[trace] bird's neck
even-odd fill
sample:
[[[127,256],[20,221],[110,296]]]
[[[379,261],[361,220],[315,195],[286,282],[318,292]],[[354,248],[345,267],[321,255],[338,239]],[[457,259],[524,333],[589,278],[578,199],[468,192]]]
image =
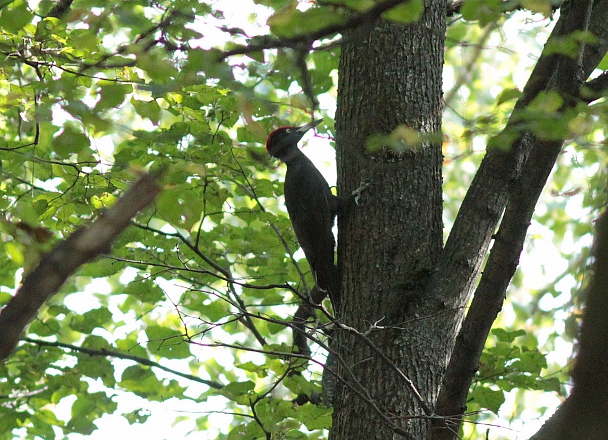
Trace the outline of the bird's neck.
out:
[[[287,165],[293,165],[299,163],[306,160],[307,158],[297,146],[286,149],[285,153],[280,159]]]

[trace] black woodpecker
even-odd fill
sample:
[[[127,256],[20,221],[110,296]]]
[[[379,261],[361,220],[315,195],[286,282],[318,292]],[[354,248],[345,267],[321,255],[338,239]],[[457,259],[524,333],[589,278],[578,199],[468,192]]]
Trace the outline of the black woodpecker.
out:
[[[334,259],[335,240],[332,230],[338,209],[339,198],[333,195],[327,182],[320,172],[299,148],[297,144],[307,131],[321,123],[322,118],[300,127],[281,127],[271,132],[266,141],[266,147],[269,154],[285,163],[287,167],[284,185],[285,203],[298,241],[311,268],[315,281],[316,287],[321,293],[311,292],[313,302],[320,303],[325,295],[329,294],[334,309],[338,308],[339,294],[339,282]]]

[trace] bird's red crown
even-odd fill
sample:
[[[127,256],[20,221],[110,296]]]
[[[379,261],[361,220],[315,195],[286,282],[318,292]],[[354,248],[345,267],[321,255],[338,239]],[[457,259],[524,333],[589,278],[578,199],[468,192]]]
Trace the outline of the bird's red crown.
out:
[[[287,132],[288,133],[292,131],[294,131],[298,129],[298,127],[292,126],[284,126],[276,129],[271,132],[268,136],[266,142],[266,147],[267,151],[269,150],[269,146],[271,145],[273,141],[279,133]]]

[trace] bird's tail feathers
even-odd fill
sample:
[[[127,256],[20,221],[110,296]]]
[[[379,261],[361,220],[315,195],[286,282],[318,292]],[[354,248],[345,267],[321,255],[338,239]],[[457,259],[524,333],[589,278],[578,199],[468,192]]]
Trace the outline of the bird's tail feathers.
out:
[[[325,267],[313,269],[313,275],[315,279],[315,284],[317,289],[322,292],[329,295],[335,313],[339,306],[340,290],[340,284],[337,269],[335,265],[327,266]]]

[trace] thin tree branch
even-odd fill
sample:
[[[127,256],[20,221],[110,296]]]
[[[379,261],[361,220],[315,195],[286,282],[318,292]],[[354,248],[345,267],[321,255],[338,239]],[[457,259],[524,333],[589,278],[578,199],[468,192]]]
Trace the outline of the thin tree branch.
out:
[[[309,51],[300,49],[295,52],[296,61],[296,65],[300,73],[300,84],[305,95],[309,99],[311,106],[311,114],[315,115],[314,114],[319,105],[318,100],[314,91],[312,80],[306,63],[306,58]]]
[[[141,261],[112,256],[109,255],[104,258],[106,258],[135,265],[159,267],[168,269],[168,270],[177,272],[182,271],[194,273],[210,275],[220,280],[246,288],[261,290],[267,290],[279,288],[283,288],[292,291],[297,291],[290,285],[288,283],[280,284],[256,285],[239,281],[231,277],[224,277],[206,269],[197,269],[185,267],[181,267],[160,263],[156,263],[145,261]],[[193,282],[190,278],[187,280]]]
[[[215,389],[220,389],[225,386],[218,382],[203,379],[197,376],[180,372],[164,366],[154,361],[137,356],[131,355],[117,351],[105,349],[92,349],[65,343],[45,341],[27,337],[22,340],[34,344],[40,347],[56,347],[68,349],[72,351],[86,354],[90,356],[110,357],[127,360],[131,360],[140,364],[160,369],[171,374],[196,382],[201,383]]]
[[[378,416],[397,434],[404,436],[404,438],[409,439],[409,433],[394,423],[388,415],[380,409],[369,393],[368,390],[361,386],[349,367],[340,355],[334,352],[339,362],[349,374],[352,383],[341,376],[336,371],[330,370],[328,371],[339,380],[344,385],[365,401]],[[242,345],[219,343],[200,343],[192,340],[188,340],[189,343],[204,347],[216,347],[220,346],[224,347],[276,356],[282,358],[304,359],[319,365],[324,366],[320,361],[298,353],[290,353],[271,350],[256,349]],[[309,338],[329,352],[329,347],[318,339],[308,335]],[[274,320],[258,316],[256,318],[267,320],[271,322],[277,322]],[[281,324],[288,326],[293,324],[281,321]]]

